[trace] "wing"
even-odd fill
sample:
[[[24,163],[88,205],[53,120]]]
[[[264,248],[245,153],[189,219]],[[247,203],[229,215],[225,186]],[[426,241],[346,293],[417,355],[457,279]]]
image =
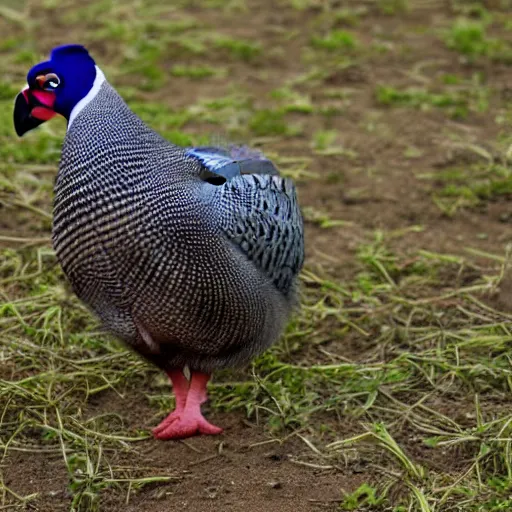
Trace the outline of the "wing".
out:
[[[272,162],[261,153],[245,146],[234,146],[224,147],[199,147],[188,149],[187,155],[200,161],[202,165],[201,178],[217,186],[213,198],[221,218],[221,226],[227,238],[250,260],[271,279],[278,290],[287,295],[293,290],[295,279],[303,265],[304,257],[304,244],[303,221],[297,201],[295,188],[292,182],[279,176],[279,172]]]
[[[251,174],[262,174],[277,175],[279,174],[274,164],[261,153],[243,146],[233,146],[225,148],[219,147],[198,147],[189,149],[186,154],[200,161],[202,165],[201,179],[215,185],[220,185],[238,175]]]
[[[297,201],[295,187],[291,181],[274,174],[249,174],[236,176],[217,188],[215,196],[216,204],[221,216],[221,226],[227,238],[263,272],[270,278],[278,290],[286,296],[293,292],[295,280],[303,264],[304,258],[304,244],[303,221]]]

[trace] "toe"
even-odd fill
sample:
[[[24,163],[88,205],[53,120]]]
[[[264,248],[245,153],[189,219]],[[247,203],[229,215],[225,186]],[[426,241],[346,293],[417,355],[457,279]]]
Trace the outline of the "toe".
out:
[[[152,432],[155,437],[162,432],[168,428],[172,423],[178,419],[179,419],[179,414],[175,413],[177,412],[173,412],[167,416],[163,421],[152,430]]]
[[[217,435],[223,432],[223,429],[217,426],[210,423],[206,420],[203,418],[199,421],[198,426],[198,430],[201,434],[212,435]]]

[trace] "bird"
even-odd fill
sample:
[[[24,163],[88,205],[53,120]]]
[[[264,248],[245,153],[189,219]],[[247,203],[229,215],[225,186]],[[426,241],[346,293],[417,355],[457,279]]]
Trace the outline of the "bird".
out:
[[[84,46],[75,43],[53,47],[49,59],[29,69],[26,85],[15,98],[13,118],[15,131],[20,137],[58,114],[68,120],[54,191],[52,241],[56,256],[75,295],[97,316],[104,329],[169,376],[175,398],[175,408],[152,432],[156,440],[181,439],[200,434],[219,434],[224,430],[206,420],[200,408],[207,399],[207,385],[214,370],[244,366],[278,340],[298,303],[298,277],[304,262],[304,224],[293,180],[282,176],[273,162],[260,151],[243,145],[225,144],[188,147],[174,145],[154,131],[135,114],[110,83]]]

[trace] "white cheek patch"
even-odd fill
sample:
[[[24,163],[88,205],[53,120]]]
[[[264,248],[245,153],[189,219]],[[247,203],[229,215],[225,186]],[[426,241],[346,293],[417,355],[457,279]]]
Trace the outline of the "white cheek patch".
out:
[[[95,65],[96,73],[96,77],[90,90],[85,97],[82,98],[75,106],[72,110],[69,119],[67,129],[69,129],[73,122],[76,117],[83,109],[98,93],[102,85],[105,80],[105,76],[99,67]]]

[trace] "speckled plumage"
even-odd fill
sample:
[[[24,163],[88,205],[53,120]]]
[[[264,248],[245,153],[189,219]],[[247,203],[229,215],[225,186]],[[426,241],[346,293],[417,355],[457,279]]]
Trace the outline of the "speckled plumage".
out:
[[[227,177],[225,184],[215,185],[204,180],[205,163],[186,149],[172,145],[146,126],[128,107],[112,87],[105,81],[95,98],[83,109],[70,126],[64,142],[60,168],[55,187],[53,240],[58,258],[75,292],[100,318],[107,329],[157,365],[167,370],[187,365],[193,370],[209,372],[221,367],[243,364],[275,342],[280,335],[295,301],[296,278],[303,262],[303,225],[292,182],[277,175],[273,166],[254,162],[258,157],[245,148],[231,148],[225,155],[247,160],[240,167],[240,174]]]

